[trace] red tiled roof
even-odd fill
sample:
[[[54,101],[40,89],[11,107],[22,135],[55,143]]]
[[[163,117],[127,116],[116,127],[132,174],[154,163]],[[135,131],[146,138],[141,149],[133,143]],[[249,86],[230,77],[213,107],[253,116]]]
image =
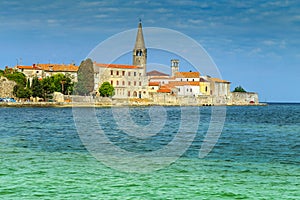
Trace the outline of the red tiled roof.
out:
[[[149,86],[159,86],[160,84],[160,82],[149,82]]]
[[[176,72],[175,75],[176,78],[198,78],[200,77],[200,73],[198,72]]]
[[[162,88],[156,91],[159,93],[171,93],[171,89],[167,88]]]
[[[94,64],[98,67],[113,68],[128,69],[137,69],[142,67],[131,65],[115,64],[108,64],[96,63]]]
[[[41,69],[35,66],[17,66],[18,69],[28,69],[37,70],[41,70]]]
[[[36,64],[35,66],[40,68],[45,71],[62,72],[77,72],[79,67],[71,64],[67,65],[63,64]]]

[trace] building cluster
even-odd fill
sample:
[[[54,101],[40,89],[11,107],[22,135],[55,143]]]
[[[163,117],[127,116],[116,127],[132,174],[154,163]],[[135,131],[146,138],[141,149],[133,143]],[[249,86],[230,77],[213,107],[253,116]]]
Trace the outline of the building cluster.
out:
[[[135,45],[132,53],[133,59],[132,65],[110,64],[103,64],[94,62],[95,80],[95,90],[100,87],[103,82],[109,82],[115,89],[115,93],[114,98],[152,98],[157,95],[188,96],[194,97],[203,96],[220,96],[227,97],[230,93],[230,82],[218,78],[214,78],[207,76],[203,76],[198,72],[180,72],[179,67],[179,59],[172,59],[170,68],[171,74],[166,74],[155,70],[153,71],[147,72],[147,51],[144,40],[141,21],[138,28]]]
[[[230,93],[230,82],[216,78],[201,75],[199,72],[181,72],[179,66],[179,59],[171,59],[170,74],[171,75],[154,70],[154,71],[147,72],[147,49],[144,40],[141,21],[138,28],[135,45],[132,53],[133,61],[132,65],[114,64],[105,64],[94,61],[93,65],[94,69],[95,92],[97,92],[103,82],[109,82],[114,87],[115,91],[113,98],[119,99],[130,98],[142,98],[153,99],[157,95],[180,96],[185,97],[216,96],[227,97]],[[24,73],[31,81],[35,76],[41,79],[58,73],[69,74],[73,81],[77,82],[77,75],[78,67],[73,64],[34,64],[31,66],[25,66],[17,65],[16,69],[20,72]]]
[[[40,79],[42,79],[51,76],[55,74],[61,73],[65,75],[69,75],[71,79],[75,82],[77,81],[77,72],[79,67],[74,64],[70,64],[66,65],[67,64],[35,64],[26,66],[22,65],[18,65],[14,67],[18,70],[17,71],[24,73],[27,78],[31,81],[33,77],[37,77]]]

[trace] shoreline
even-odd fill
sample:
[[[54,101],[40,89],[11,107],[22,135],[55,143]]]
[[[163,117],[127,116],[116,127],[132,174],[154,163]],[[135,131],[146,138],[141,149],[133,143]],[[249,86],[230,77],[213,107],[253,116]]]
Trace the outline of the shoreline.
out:
[[[93,102],[90,103],[86,102],[0,102],[0,107],[55,107],[59,108],[78,107],[97,107],[101,108],[108,107],[133,107],[154,106],[185,106],[204,107],[225,106],[265,106],[269,105],[267,103],[249,104],[232,104],[228,105],[224,104],[213,105],[183,104],[160,103],[154,103],[150,102],[144,103],[126,103],[110,104],[98,102],[97,103]]]

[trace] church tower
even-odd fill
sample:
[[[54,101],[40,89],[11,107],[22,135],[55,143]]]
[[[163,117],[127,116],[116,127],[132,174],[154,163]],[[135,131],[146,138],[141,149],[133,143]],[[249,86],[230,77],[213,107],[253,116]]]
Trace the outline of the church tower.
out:
[[[176,73],[179,72],[179,60],[177,59],[172,59],[171,62],[171,76],[174,77],[175,77]]]
[[[144,76],[146,75],[146,71],[147,55],[147,48],[146,50],[143,34],[142,30],[142,26],[141,19],[138,26],[138,31],[137,33],[135,45],[133,51],[133,65],[143,67],[144,69]]]

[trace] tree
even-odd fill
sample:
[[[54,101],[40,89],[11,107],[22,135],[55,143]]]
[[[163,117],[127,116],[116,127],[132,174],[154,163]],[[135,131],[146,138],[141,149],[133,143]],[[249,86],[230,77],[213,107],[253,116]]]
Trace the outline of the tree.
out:
[[[27,79],[26,78],[26,77],[23,73],[19,72],[14,72],[12,73],[4,73],[4,76],[8,79],[16,82],[17,84],[22,85],[25,87]]]
[[[75,93],[79,94],[80,95],[85,95],[91,93],[94,89],[94,72],[93,63],[91,59],[89,58],[83,61],[82,61],[79,67],[77,75],[78,81],[76,85],[75,86]]]
[[[41,83],[43,91],[44,98],[48,98],[54,92],[60,92],[64,94],[68,94],[72,92],[73,90],[73,84],[71,79],[69,75],[65,75],[61,73],[56,74],[52,75],[54,76],[43,78]]]
[[[32,80],[31,88],[32,92],[32,96],[35,97],[43,97],[43,92],[41,82],[37,77],[34,77]]]
[[[246,90],[245,90],[240,86],[239,86],[235,88],[233,92],[246,92]]]
[[[25,89],[22,85],[15,85],[13,91],[13,93],[16,97],[21,98],[27,98],[27,99],[31,97],[32,93],[31,89],[26,87]]]
[[[104,82],[99,89],[100,96],[106,97],[110,97],[114,95],[114,87],[108,82]]]

